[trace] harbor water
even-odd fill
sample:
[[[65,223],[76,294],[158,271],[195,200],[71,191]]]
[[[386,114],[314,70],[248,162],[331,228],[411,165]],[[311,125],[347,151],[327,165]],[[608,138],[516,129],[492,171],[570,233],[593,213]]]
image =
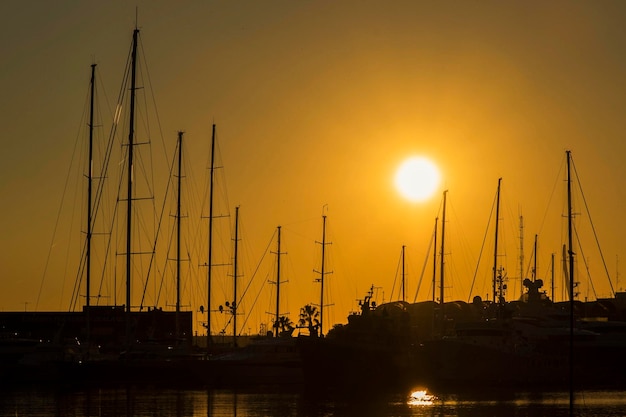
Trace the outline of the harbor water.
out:
[[[569,392],[497,393],[484,392],[479,395],[433,394],[421,390],[405,393],[378,395],[352,395],[348,398],[335,396],[327,396],[283,387],[249,390],[197,390],[159,389],[133,386],[120,388],[36,387],[4,388],[0,396],[0,416],[48,416],[100,417],[113,416],[141,417],[146,416],[178,417],[187,416],[272,416],[276,417],[299,416],[429,416],[447,417],[462,416],[476,417],[495,416],[552,417],[570,416]],[[626,391],[584,391],[574,394],[573,416],[626,416]]]

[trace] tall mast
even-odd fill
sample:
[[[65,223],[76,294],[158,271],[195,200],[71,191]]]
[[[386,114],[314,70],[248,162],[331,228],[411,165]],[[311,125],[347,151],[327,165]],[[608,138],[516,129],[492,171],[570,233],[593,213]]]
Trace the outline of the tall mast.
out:
[[[572,201],[571,178],[571,155],[569,150],[566,151],[567,161],[567,186],[568,208],[568,243],[569,271],[570,313],[570,327],[569,350],[569,364],[570,402],[570,415],[572,415],[574,402],[573,391],[574,355],[574,344],[573,340],[574,334],[574,262],[573,239],[572,226]]]
[[[524,217],[520,213],[519,220],[519,274],[520,290],[520,294],[524,294]]]
[[[555,299],[555,279],[554,281],[555,275],[555,270],[554,272],[555,264],[555,253],[552,253],[551,256],[551,299],[554,303]]]
[[[93,138],[94,116],[94,104],[95,82],[95,72],[96,64],[91,64],[90,99],[90,108],[89,131],[88,180],[87,213],[87,236],[86,259],[87,263],[86,268],[86,306],[90,307],[91,266],[91,249],[92,227],[92,193],[93,171]]]
[[[280,299],[280,268],[281,246],[281,226],[277,226],[277,253],[276,251],[277,258],[277,265],[276,288],[276,296],[275,319],[275,337],[278,337],[279,331]]]
[[[502,178],[498,178],[498,183],[496,201],[496,206],[495,229],[495,241],[494,252],[493,275],[492,284],[493,300],[494,304],[496,301],[496,293],[497,273],[498,243],[499,220],[500,202],[500,196],[501,182]]]
[[[213,219],[214,173],[215,151],[215,124],[213,124],[212,129],[211,154],[210,179],[209,213],[208,239],[207,278],[207,352],[210,352],[211,344],[211,298],[212,276],[212,255]]]
[[[444,330],[445,321],[444,310],[444,247],[445,233],[446,211],[446,203],[447,189],[443,193],[443,209],[441,229],[441,242],[440,265],[440,326],[441,336],[443,336]]]
[[[571,155],[569,150],[566,151],[567,159],[567,185],[568,207],[568,213],[567,217],[568,221],[568,246],[569,268],[569,283],[571,308],[573,306],[574,294],[574,258],[573,243],[572,220],[573,213],[572,212],[572,201],[571,178],[571,170],[570,165]],[[571,313],[573,318],[573,307]]]
[[[325,248],[328,243],[326,241],[326,216],[324,215],[322,216],[323,220],[322,241],[317,243],[321,243],[322,248],[321,255],[321,269],[319,272],[320,276],[319,280],[320,284],[320,303],[319,326],[320,331],[319,336],[323,336],[323,321],[324,299],[324,277],[327,272],[325,272]]]
[[[182,159],[182,141],[184,132],[180,131],[178,133],[178,174],[177,183],[178,187],[177,206],[177,256],[176,267],[177,271],[176,278],[176,288],[175,325],[176,339],[177,343],[180,335],[179,312],[180,314],[180,296],[181,274],[181,199]]]
[[[437,252],[437,232],[438,218],[437,216],[435,220],[434,237],[434,245],[433,247],[435,248],[433,252],[433,272],[432,289],[433,287],[432,294],[432,301],[435,302],[436,296],[436,274]]]
[[[135,107],[136,80],[137,54],[137,46],[139,29],[136,28],[133,33],[132,61],[131,70],[130,106],[129,127],[128,151],[127,206],[127,231],[126,254],[126,311],[131,312],[131,283],[132,237],[132,210],[133,188],[133,151],[134,141]]]
[[[535,234],[534,244],[534,248],[533,267],[533,282],[537,280],[537,258],[538,240],[538,236],[539,235]]]
[[[566,295],[563,291],[567,291],[568,294],[571,293],[570,286],[570,279],[568,271],[567,244],[563,244],[562,247],[562,253],[561,257],[562,261],[562,269],[565,281],[564,290],[561,291],[562,295],[562,297],[564,300]]]
[[[179,130],[178,135],[178,174],[177,183],[178,187],[177,206],[177,268],[176,291],[176,313],[180,312],[180,295],[181,273],[181,207],[181,189],[182,167],[182,146],[183,132]]]
[[[401,282],[402,288],[402,300],[404,303],[405,299],[405,250],[406,246],[404,244],[402,247],[402,284]]]
[[[325,257],[326,235],[326,217],[327,216],[323,215],[323,225],[322,242],[321,263],[320,282],[321,286],[320,293],[320,331],[319,336],[321,337],[323,334],[323,321],[324,299],[324,285],[325,263]]]
[[[232,304],[233,324],[233,339],[234,347],[237,347],[237,319],[236,321],[237,313],[237,270],[238,240],[239,240],[238,233],[238,229],[239,205],[235,209],[235,227],[234,250],[233,274],[234,284],[234,296]]]

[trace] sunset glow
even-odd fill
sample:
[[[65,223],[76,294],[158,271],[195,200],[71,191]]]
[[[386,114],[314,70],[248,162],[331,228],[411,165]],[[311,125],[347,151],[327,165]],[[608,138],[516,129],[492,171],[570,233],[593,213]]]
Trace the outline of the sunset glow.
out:
[[[436,165],[428,159],[423,157],[412,157],[403,162],[396,173],[395,180],[396,187],[403,197],[409,200],[417,202],[426,200],[430,198],[438,188],[440,181],[440,174]]]
[[[100,204],[92,220],[92,301],[101,305],[126,304],[126,246],[127,184],[130,102],[115,99],[130,92],[124,76],[135,26],[139,32],[134,166],[133,264],[129,305],[176,308],[177,259],[180,263],[180,304],[194,313],[194,331],[202,335],[209,310],[235,299],[233,275],[238,276],[239,331],[254,335],[272,328],[277,303],[276,282],[278,255],[283,252],[279,310],[296,323],[302,306],[321,303],[321,248],[325,247],[324,330],[344,322],[373,284],[377,288],[372,301],[387,302],[398,286],[393,271],[400,247],[407,245],[406,267],[411,301],[432,300],[432,285],[416,285],[421,272],[446,280],[444,301],[492,297],[493,250],[496,246],[492,210],[498,178],[502,178],[497,261],[509,276],[507,301],[521,298],[531,258],[533,273],[547,284],[554,269],[554,294],[544,286],[555,303],[567,297],[560,261],[550,259],[564,247],[564,150],[571,149],[585,190],[584,199],[574,199],[573,213],[591,213],[594,225],[577,216],[576,262],[581,268],[579,299],[606,298],[623,289],[626,223],[620,219],[626,203],[623,116],[626,88],[623,82],[626,2],[454,2],[454,7],[438,2],[311,2],[226,2],[198,1],[79,2],[3,1],[5,65],[0,68],[3,143],[0,260],[3,276],[0,306],[4,311],[79,311],[87,299],[84,260],[87,218],[88,126],[93,125],[93,204]],[[210,324],[212,334],[232,333],[232,315],[216,313]],[[92,63],[96,63],[95,121],[83,120],[89,113],[89,83]],[[445,243],[444,272],[432,262],[432,235]],[[181,176],[171,175],[179,130],[184,132]],[[240,240],[234,240],[234,206],[240,206]],[[234,242],[241,243],[236,275],[233,270]],[[449,190],[444,223],[441,198],[444,189]],[[327,217],[327,245],[323,246],[322,215]],[[209,184],[215,184],[215,201],[209,203]],[[277,227],[281,224],[281,250],[277,250]],[[209,261],[209,222],[214,238]],[[214,265],[208,292],[208,264]],[[176,209],[178,189],[182,190],[180,210]],[[178,229],[182,256],[176,254]],[[215,123],[215,153],[210,147]]]

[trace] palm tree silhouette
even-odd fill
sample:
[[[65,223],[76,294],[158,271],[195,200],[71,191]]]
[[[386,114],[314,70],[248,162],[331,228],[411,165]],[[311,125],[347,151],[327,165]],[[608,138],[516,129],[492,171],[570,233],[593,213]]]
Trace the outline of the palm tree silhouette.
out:
[[[318,337],[318,331],[320,323],[318,318],[319,316],[319,312],[316,307],[310,304],[308,304],[301,308],[300,312],[299,327],[308,329],[310,336]]]
[[[273,327],[279,329],[280,331],[278,335],[282,337],[291,336],[295,328],[293,324],[290,319],[286,316],[280,316],[276,322],[275,320]]]

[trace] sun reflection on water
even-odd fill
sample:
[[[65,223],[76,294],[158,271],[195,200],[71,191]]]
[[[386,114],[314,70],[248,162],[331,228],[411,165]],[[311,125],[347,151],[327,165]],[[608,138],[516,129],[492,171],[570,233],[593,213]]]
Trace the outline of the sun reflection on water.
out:
[[[434,403],[435,397],[434,395],[428,394],[426,390],[414,390],[410,395],[408,401],[408,406],[422,406],[431,405]]]

